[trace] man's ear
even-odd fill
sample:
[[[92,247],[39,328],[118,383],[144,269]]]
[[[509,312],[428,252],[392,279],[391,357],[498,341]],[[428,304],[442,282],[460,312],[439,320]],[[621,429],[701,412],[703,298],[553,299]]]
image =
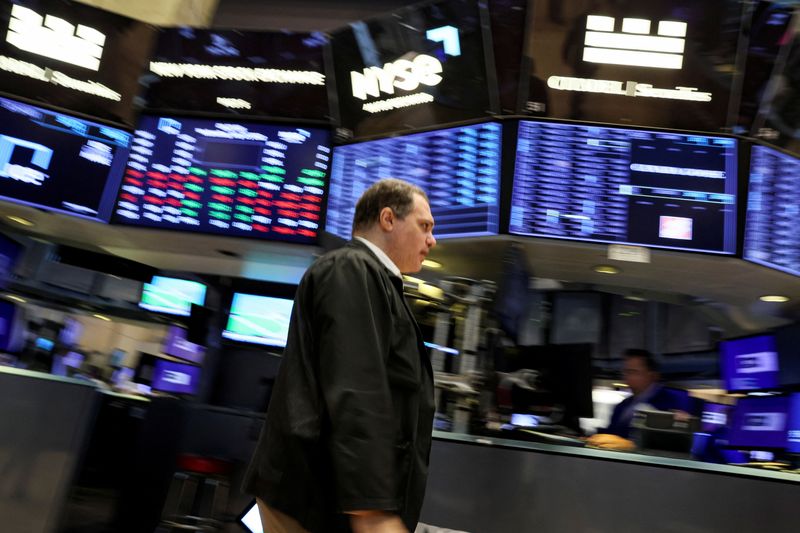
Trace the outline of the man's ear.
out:
[[[379,223],[381,228],[385,231],[391,231],[393,228],[395,220],[395,215],[390,207],[385,207],[380,211],[379,218]]]

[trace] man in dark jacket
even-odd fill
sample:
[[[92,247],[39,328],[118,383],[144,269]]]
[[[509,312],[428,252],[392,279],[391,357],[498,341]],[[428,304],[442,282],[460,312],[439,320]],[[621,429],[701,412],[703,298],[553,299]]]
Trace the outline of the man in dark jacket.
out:
[[[305,274],[296,294],[286,349],[258,446],[245,479],[244,490],[257,496],[266,532],[280,531],[400,533],[415,529],[424,496],[434,413],[432,371],[419,329],[404,298],[401,273],[417,272],[435,241],[432,232],[434,222],[424,191],[401,180],[382,180],[365,191],[356,206],[353,228],[354,239],[345,246],[318,259]]]

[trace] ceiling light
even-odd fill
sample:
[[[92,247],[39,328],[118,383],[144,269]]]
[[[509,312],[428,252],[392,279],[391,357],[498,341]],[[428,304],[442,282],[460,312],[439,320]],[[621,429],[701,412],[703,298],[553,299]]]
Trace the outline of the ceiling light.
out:
[[[8,299],[15,301],[19,303],[27,303],[27,300],[21,297],[12,294],[8,294],[4,296]]]
[[[427,259],[422,262],[422,266],[427,268],[436,269],[442,268],[442,264],[438,262],[431,260]]]
[[[789,297],[782,295],[764,295],[760,297],[760,301],[771,303],[784,303],[789,301],[790,299]]]
[[[594,272],[605,274],[617,274],[621,272],[620,268],[610,265],[597,265],[593,267]]]
[[[100,314],[93,314],[93,317],[97,318],[104,321],[110,322],[111,320],[111,318],[105,316]]]
[[[18,224],[25,226],[31,226],[36,225],[31,221],[24,218],[19,217],[11,215],[8,215],[7,218],[12,221]]]

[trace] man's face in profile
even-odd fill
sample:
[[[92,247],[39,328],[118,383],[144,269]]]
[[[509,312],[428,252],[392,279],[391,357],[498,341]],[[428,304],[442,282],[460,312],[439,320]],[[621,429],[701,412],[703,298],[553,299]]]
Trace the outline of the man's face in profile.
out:
[[[428,203],[420,194],[414,194],[414,201],[412,211],[403,219],[395,218],[395,225],[391,234],[388,254],[403,273],[412,273],[419,272],[422,267],[422,263],[429,252],[437,243],[432,233],[434,222]]]

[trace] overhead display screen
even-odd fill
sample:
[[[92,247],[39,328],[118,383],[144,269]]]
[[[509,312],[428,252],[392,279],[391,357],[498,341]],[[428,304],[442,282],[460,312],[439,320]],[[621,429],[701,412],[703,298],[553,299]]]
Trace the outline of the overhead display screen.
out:
[[[348,240],[351,235],[355,204],[365,190],[381,179],[392,177],[402,178],[422,188],[429,197],[431,210],[435,220],[434,235],[439,238],[476,236],[497,234],[501,148],[501,124],[487,123],[338,146],[335,150],[325,230]]]
[[[797,221],[800,216],[800,159],[763,146],[753,146],[751,152],[751,162],[748,201],[745,227],[744,258],[751,261],[795,275],[800,276],[800,232],[797,227]]]
[[[149,65],[149,73],[140,79],[145,88],[145,106],[149,109],[171,112],[182,110],[325,120],[329,117],[328,98],[323,57],[328,38],[318,33],[266,32],[243,32],[231,30],[206,30],[185,27],[161,30],[156,48]]]
[[[729,254],[736,253],[737,140],[730,138],[545,122],[521,121],[519,126],[509,230],[512,234],[615,243],[621,243],[684,250]]]
[[[322,201],[327,182],[330,152],[328,131],[324,129],[221,121],[145,116],[136,132],[112,222],[141,226],[306,243],[315,242],[322,215]]]
[[[148,24],[69,0],[0,0],[0,91],[41,101],[45,103],[132,126],[134,122],[133,100],[138,91],[138,79],[143,72],[155,38],[155,29]]]
[[[582,0],[561,0],[557,2],[534,2],[534,13],[527,53],[531,60],[530,75],[523,77],[525,110],[535,116],[609,123],[707,131],[716,131],[732,125],[735,117],[729,116],[732,95],[736,95],[737,56],[747,50],[738,48],[745,3],[729,0],[601,0],[590,2]]]
[[[147,310],[182,316],[190,316],[191,304],[204,305],[207,287],[205,285],[195,281],[159,276],[153,276],[151,283],[143,284],[143,291],[139,306]]]
[[[336,97],[342,130],[338,132],[356,138],[487,117],[498,108],[497,85],[486,59],[492,56],[485,3],[472,0],[447,0],[405,7],[391,14],[351,24],[344,29],[333,32],[331,40],[335,77]]]
[[[131,135],[125,131],[0,97],[0,198],[37,207],[51,209],[68,214],[107,222],[111,214],[130,145]]]

